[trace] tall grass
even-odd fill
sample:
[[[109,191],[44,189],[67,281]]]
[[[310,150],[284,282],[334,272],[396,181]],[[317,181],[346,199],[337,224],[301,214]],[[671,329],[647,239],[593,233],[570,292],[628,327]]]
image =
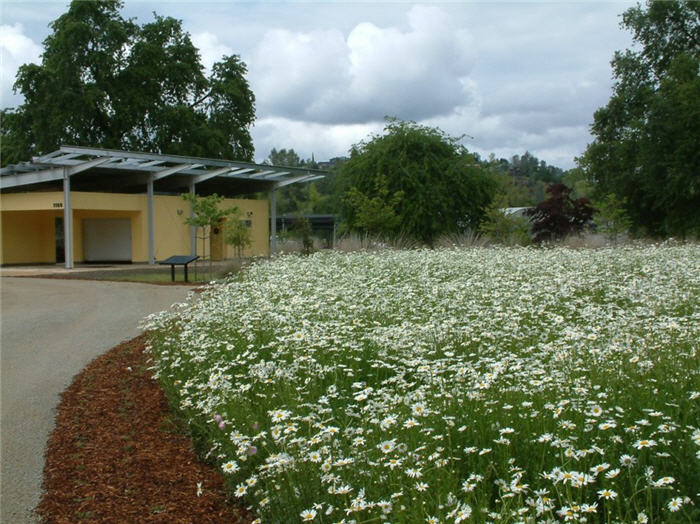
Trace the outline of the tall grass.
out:
[[[207,456],[222,468],[234,496],[241,496],[265,522],[556,522],[698,522],[700,386],[697,346],[699,336],[700,250],[697,246],[647,247],[593,250],[492,248],[341,253],[325,252],[306,257],[286,257],[250,268],[240,280],[211,288],[200,299],[173,312],[152,316],[146,321],[156,374]]]

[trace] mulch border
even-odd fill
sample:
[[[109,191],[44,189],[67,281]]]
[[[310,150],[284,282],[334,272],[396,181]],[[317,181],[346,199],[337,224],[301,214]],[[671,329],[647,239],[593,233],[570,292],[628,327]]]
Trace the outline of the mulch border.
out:
[[[34,513],[45,523],[106,522],[210,523],[219,522],[247,524],[254,519],[247,511],[226,497],[222,475],[218,470],[197,458],[190,439],[179,420],[170,410],[164,393],[149,372],[143,335],[119,345],[94,360],[77,375],[68,389],[63,393],[57,410],[56,425],[49,438],[45,455],[44,492]]]

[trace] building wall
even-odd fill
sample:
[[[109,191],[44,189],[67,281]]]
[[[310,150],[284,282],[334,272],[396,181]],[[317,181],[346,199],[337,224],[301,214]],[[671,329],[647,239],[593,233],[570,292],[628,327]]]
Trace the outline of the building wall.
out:
[[[30,263],[55,263],[55,217],[63,217],[63,192],[29,192],[23,193],[0,194],[1,226],[2,235],[0,263],[5,264]],[[147,197],[143,194],[126,194],[71,192],[71,206],[73,210],[73,258],[76,263],[84,260],[83,230],[82,224],[85,219],[100,218],[127,218],[131,219],[132,262],[147,262],[149,254]],[[189,204],[179,196],[154,195],[155,256],[157,261],[176,254],[188,254],[190,250],[190,228],[183,222],[189,214]],[[269,254],[269,221],[268,202],[264,200],[240,199],[224,199],[223,207],[239,206],[244,219],[251,220],[251,247],[246,250],[245,256]],[[224,246],[224,256],[229,259],[235,256],[232,246]],[[201,239],[197,245],[197,252],[201,255]]]
[[[190,233],[189,226],[184,226],[184,221],[189,214],[189,203],[178,196],[158,196],[154,198],[156,242],[155,240],[155,256],[158,261],[176,254],[188,254],[190,250]],[[269,254],[269,205],[267,200],[240,199],[224,199],[221,206],[225,208],[236,206],[241,210],[242,218],[251,221],[251,246],[243,252],[245,256],[264,256]],[[230,246],[224,245],[223,254],[224,258],[231,258],[235,257],[234,249]],[[201,256],[203,251],[202,240],[197,238],[197,253]],[[206,257],[210,254],[210,240],[206,240],[204,248]],[[148,234],[146,219],[144,235],[146,239],[146,251]],[[203,232],[199,229],[196,234],[201,237]],[[148,258],[148,252],[144,260]]]
[[[238,206],[241,211],[241,219],[251,221],[251,246],[244,251],[244,256],[265,256],[269,255],[269,202],[265,200],[241,199],[224,199],[224,207]],[[233,258],[236,256],[234,247],[229,245],[224,244],[224,257],[228,259]]]
[[[7,212],[3,210],[0,218],[2,235],[0,259],[2,264],[37,263],[54,263],[56,258],[55,249],[55,217],[61,214],[51,211],[17,211]]]
[[[12,211],[47,210],[62,210],[63,206],[63,192],[29,192],[27,193],[20,193],[0,194],[0,208],[3,212]]]

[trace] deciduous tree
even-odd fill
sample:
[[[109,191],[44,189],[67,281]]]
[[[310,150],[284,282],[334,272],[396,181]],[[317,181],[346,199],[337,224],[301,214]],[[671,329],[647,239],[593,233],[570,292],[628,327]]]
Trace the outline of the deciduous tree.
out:
[[[351,229],[363,230],[363,221],[358,221],[364,208],[352,204],[359,202],[371,203],[376,198],[382,199],[382,203],[390,206],[398,218],[388,234],[403,234],[430,245],[442,234],[456,233],[477,228],[494,193],[494,184],[474,157],[459,143],[459,139],[447,135],[439,129],[397,120],[389,120],[383,133],[353,146],[350,159],[341,165],[339,175],[344,191],[356,197],[344,200],[344,218]],[[386,190],[378,192],[378,187]]]
[[[224,226],[224,238],[225,242],[233,247],[238,258],[242,258],[243,251],[252,244],[251,233],[250,227],[243,217],[240,209],[236,207],[227,217]]]
[[[622,235],[628,232],[631,226],[631,222],[625,209],[626,202],[617,198],[615,194],[610,194],[601,200],[595,203],[596,210],[594,220],[598,230],[614,243],[617,243],[617,239]]]
[[[591,220],[595,211],[587,198],[571,199],[571,189],[562,183],[549,185],[547,192],[551,197],[526,212],[531,217],[533,240],[537,242],[562,239],[570,234],[580,233]]]
[[[141,25],[120,15],[121,2],[117,0],[78,0],[71,2],[68,11],[50,24],[53,31],[45,40],[41,64],[26,64],[20,67],[14,88],[24,96],[24,103],[17,108],[4,110],[2,114],[2,160],[4,164],[29,159],[31,155],[49,152],[64,144],[248,160],[253,159],[253,146],[249,131],[254,118],[254,97],[245,78],[246,66],[237,55],[225,57],[213,65],[211,75],[205,76],[198,51],[179,20],[155,15],[154,21]]]
[[[612,62],[614,79],[613,94],[607,105],[596,112],[591,130],[595,138],[580,161],[590,179],[596,183],[599,199],[612,192],[624,200],[634,227],[638,232],[656,235],[700,235],[700,102],[700,2],[688,0],[672,1],[647,1],[644,7],[637,5],[623,13],[622,25],[633,33],[636,49],[616,53]]]
[[[238,207],[234,206],[229,208],[220,208],[225,197],[214,194],[204,197],[191,193],[185,193],[180,196],[192,205],[192,216],[188,216],[184,221],[186,224],[197,228],[199,233],[197,236],[202,242],[200,256],[209,259],[209,271],[211,276],[212,272],[211,245],[210,241],[212,230],[216,227],[222,227],[226,218],[232,215],[235,216],[240,212]],[[206,249],[209,244],[209,250]]]

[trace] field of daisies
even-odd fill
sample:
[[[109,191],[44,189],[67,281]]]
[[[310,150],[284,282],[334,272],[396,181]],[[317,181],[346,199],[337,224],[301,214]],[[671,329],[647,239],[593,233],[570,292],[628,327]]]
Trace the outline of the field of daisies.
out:
[[[233,280],[214,286],[176,310],[152,316],[145,321],[155,373],[207,458],[221,467],[232,492],[265,523],[317,522],[322,523],[597,522],[700,522],[700,247],[696,245],[658,245],[591,250],[520,248],[489,248],[342,253],[324,252],[307,257],[288,256],[254,266]]]

